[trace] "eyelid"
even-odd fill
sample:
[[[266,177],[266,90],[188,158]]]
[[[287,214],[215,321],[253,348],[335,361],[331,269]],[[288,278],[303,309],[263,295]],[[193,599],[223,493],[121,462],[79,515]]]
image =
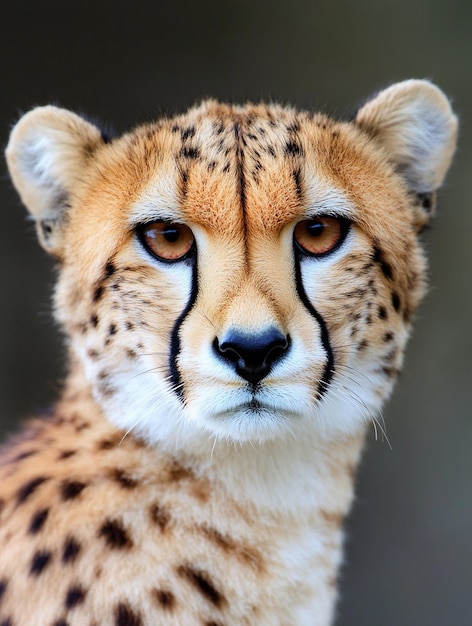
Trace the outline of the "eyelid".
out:
[[[342,219],[352,222],[355,221],[356,217],[354,212],[351,208],[339,206],[323,205],[319,205],[321,206],[310,207],[306,213],[304,219],[316,219],[322,217],[330,217]]]

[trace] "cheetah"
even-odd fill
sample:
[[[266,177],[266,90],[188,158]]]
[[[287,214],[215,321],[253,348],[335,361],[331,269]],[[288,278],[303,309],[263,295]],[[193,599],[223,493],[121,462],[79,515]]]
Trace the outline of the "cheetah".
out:
[[[368,430],[381,427],[379,412],[398,376],[414,312],[425,291],[426,263],[419,236],[435,210],[435,195],[449,167],[455,147],[457,120],[444,93],[427,80],[407,80],[385,88],[360,106],[350,122],[274,104],[234,105],[205,100],[184,114],[145,124],[120,137],[109,139],[96,126],[72,112],[53,106],[37,107],[22,117],[13,129],[6,153],[13,183],[35,222],[41,245],[57,260],[55,315],[64,332],[69,359],[61,397],[48,415],[32,420],[4,446],[0,455],[0,625],[7,626],[327,626],[333,624],[343,546],[343,521],[351,507],[355,474]]]

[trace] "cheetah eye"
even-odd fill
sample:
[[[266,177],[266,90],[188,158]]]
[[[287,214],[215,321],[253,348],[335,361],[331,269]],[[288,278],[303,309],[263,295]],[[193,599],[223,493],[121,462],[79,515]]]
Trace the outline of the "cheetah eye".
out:
[[[314,218],[301,221],[295,226],[294,233],[294,241],[298,248],[303,254],[316,257],[325,255],[332,252],[341,245],[348,231],[349,226],[349,222],[346,218],[322,215]]]
[[[137,231],[139,239],[147,251],[157,258],[161,260],[173,262],[182,260],[192,255],[195,249],[195,238],[190,228],[184,224],[164,221],[155,221],[140,226]]]

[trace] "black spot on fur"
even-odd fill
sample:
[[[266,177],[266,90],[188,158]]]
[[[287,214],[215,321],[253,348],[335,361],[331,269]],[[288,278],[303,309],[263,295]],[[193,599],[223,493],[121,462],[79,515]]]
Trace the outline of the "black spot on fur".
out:
[[[34,514],[31,520],[28,532],[33,535],[38,533],[42,528],[48,516],[49,512],[49,508],[44,508]]]
[[[99,319],[97,315],[96,314],[92,314],[90,318],[90,322],[92,325],[92,326],[96,328],[97,327],[99,323]]]
[[[172,592],[165,589],[157,589],[157,588],[152,591],[153,596],[161,608],[169,611],[173,609],[175,605],[175,597]]]
[[[189,159],[198,159],[200,156],[200,152],[198,148],[189,146],[183,146],[180,153],[182,157]]]
[[[115,626],[142,626],[142,620],[140,614],[135,612],[131,608],[128,603],[121,602],[116,606],[114,615],[115,621]]]
[[[396,292],[392,293],[392,303],[393,307],[397,313],[399,311],[401,307],[401,303],[400,298]]]
[[[67,480],[62,483],[60,492],[62,500],[65,501],[71,500],[77,498],[83,490],[87,485],[87,484],[81,481],[69,481]]]
[[[188,565],[178,567],[178,574],[192,584],[195,589],[212,604],[219,607],[223,604],[225,600],[222,594],[217,589],[207,573],[196,569]]]
[[[71,609],[80,604],[84,601],[87,592],[82,586],[78,585],[74,585],[69,588],[66,594],[65,605],[67,609]]]
[[[434,194],[432,193],[418,193],[418,198],[421,205],[424,210],[428,213],[431,211],[434,206]]]
[[[122,469],[116,468],[112,473],[112,479],[119,483],[122,488],[128,489],[132,489],[138,486],[138,481],[130,476]]]
[[[20,488],[17,493],[17,503],[18,505],[23,503],[36,491],[39,486],[49,479],[46,477],[38,477],[29,481]]]
[[[66,620],[62,619],[58,619],[60,620],[56,620],[52,625],[53,626],[69,626],[69,624]]]
[[[107,546],[113,549],[128,549],[133,546],[133,542],[127,531],[119,520],[106,520],[99,529],[98,535],[105,540]]]
[[[58,460],[64,460],[68,459],[78,453],[77,452],[76,450],[65,450],[60,453],[58,457]]]
[[[51,551],[37,551],[34,555],[30,567],[30,574],[35,576],[39,576],[49,565],[52,557]]]
[[[103,294],[104,289],[103,286],[104,285],[98,285],[95,289],[95,290],[93,294],[92,300],[94,303],[98,302]]]
[[[383,340],[385,343],[389,342],[393,340],[394,336],[392,332],[388,332],[383,335]]]
[[[182,129],[181,134],[181,141],[185,141],[195,136],[196,130],[194,126],[192,126]]]
[[[1,579],[0,582],[0,602],[1,602],[6,590],[8,586],[8,581],[5,579]]]
[[[299,200],[300,201],[302,197],[301,174],[300,169],[295,169],[293,172],[293,177],[295,185],[297,196]]]
[[[105,277],[107,277],[107,278],[111,276],[115,273],[116,269],[112,262],[108,262],[105,267]]]
[[[152,522],[156,524],[160,527],[161,531],[164,531],[168,525],[170,521],[170,515],[168,511],[159,504],[153,504],[150,509],[150,515]]]
[[[62,556],[62,562],[65,564],[76,562],[75,561],[81,551],[81,545],[76,539],[72,537],[68,537],[64,544]]]
[[[303,154],[302,148],[296,143],[292,141],[288,141],[285,146],[284,151],[287,156],[298,156]]]
[[[108,439],[105,439],[98,442],[97,447],[98,450],[109,450],[115,447],[116,446],[116,442],[114,442]]]
[[[384,320],[388,318],[388,314],[387,310],[384,306],[380,305],[378,308],[378,315],[379,319],[383,319]]]
[[[181,193],[184,199],[187,193],[188,181],[188,171],[182,170],[181,173]]]
[[[116,334],[117,330],[116,325],[111,323],[108,329],[108,335],[112,336],[112,335]]]
[[[300,130],[300,123],[297,121],[295,121],[287,126],[287,132],[291,134],[294,133],[298,133]]]
[[[386,278],[391,279],[393,274],[391,267],[385,260],[383,256],[382,252],[376,245],[374,248],[373,260],[380,265],[381,270]]]

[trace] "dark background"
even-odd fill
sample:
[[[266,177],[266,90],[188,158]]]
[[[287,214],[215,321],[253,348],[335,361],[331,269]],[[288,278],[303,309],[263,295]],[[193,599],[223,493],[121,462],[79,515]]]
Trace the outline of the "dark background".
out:
[[[347,551],[337,626],[470,626],[472,622],[472,503],[471,334],[472,214],[470,203],[472,169],[471,132],[472,3],[468,0],[340,0],[273,0],[140,2],[102,1],[3,0],[0,18],[0,143],[5,146],[10,125],[31,106],[53,102],[102,120],[119,132],[149,117],[180,111],[206,95],[234,101],[270,99],[340,115],[383,85],[410,77],[434,79],[451,97],[461,120],[461,137],[457,158],[440,197],[440,214],[426,240],[431,262],[431,291],[420,311],[401,381],[384,414],[392,448],[371,436],[359,479],[356,504],[348,525]],[[0,434],[12,431],[20,418],[48,404],[57,393],[62,357],[59,336],[50,318],[50,294],[53,281],[52,263],[36,244],[34,231],[17,199],[2,163],[0,249]]]

